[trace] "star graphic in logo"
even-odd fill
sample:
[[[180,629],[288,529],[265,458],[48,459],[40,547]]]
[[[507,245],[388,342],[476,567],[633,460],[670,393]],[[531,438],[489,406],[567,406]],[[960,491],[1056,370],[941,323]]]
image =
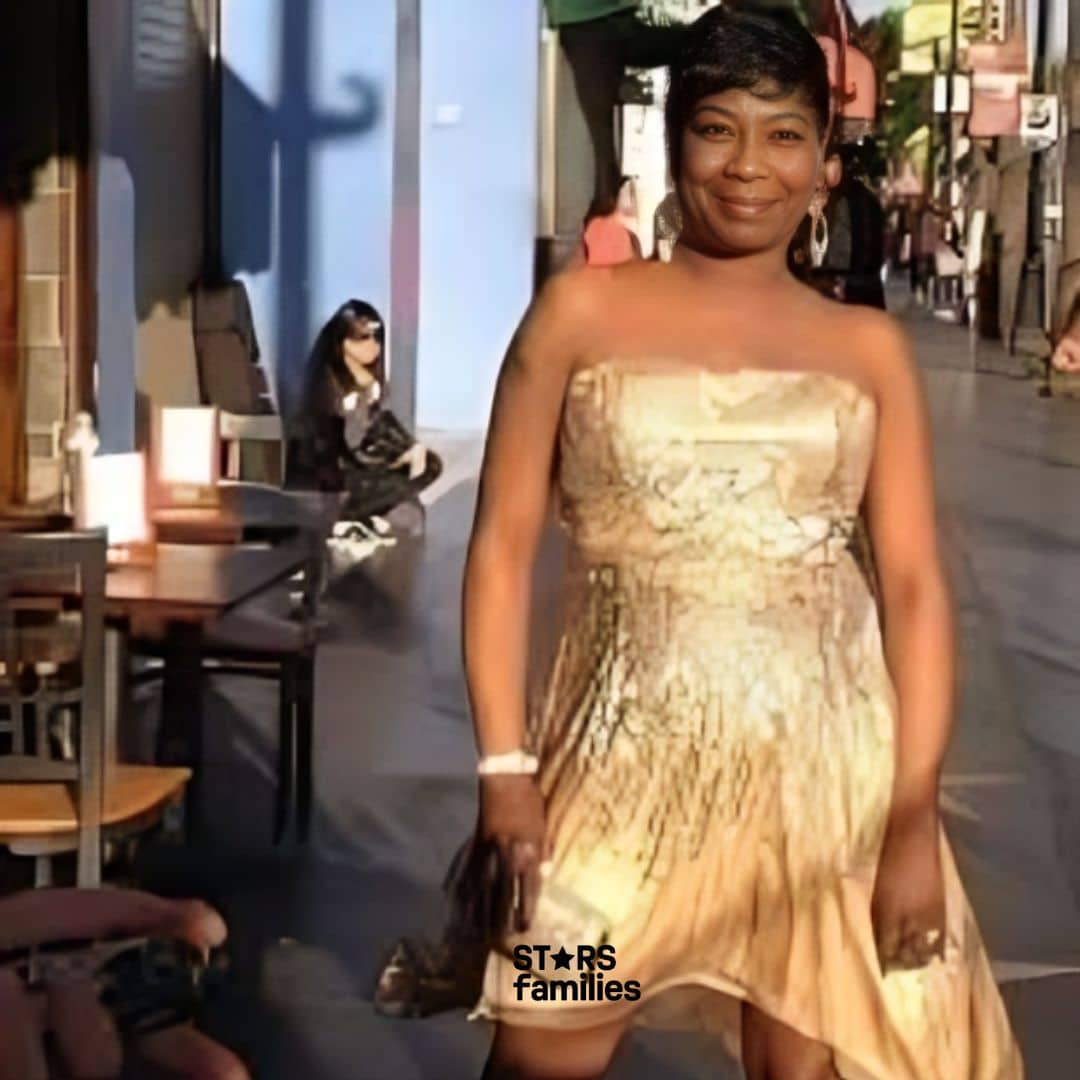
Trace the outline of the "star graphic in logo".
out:
[[[573,955],[565,947],[561,947],[560,949],[552,954],[556,969],[569,969]]]

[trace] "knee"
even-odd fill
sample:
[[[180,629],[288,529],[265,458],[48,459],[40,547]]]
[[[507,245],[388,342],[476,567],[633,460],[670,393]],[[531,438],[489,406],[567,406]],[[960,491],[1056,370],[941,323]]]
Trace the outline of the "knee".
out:
[[[590,1069],[583,1071],[584,1067],[560,1067],[534,1061],[511,1061],[492,1058],[487,1064],[480,1080],[602,1080],[606,1073],[606,1067],[598,1071]]]
[[[823,1051],[819,1053],[815,1051],[796,1060],[787,1059],[769,1062],[761,1080],[839,1080],[839,1075],[833,1066],[831,1052]]]
[[[212,1052],[206,1053],[199,1065],[199,1070],[194,1074],[206,1080],[251,1080],[251,1075],[240,1059],[223,1047],[215,1047]]]
[[[747,1003],[744,1007],[742,1020],[743,1062],[748,1080],[837,1080],[838,1076],[834,1066],[832,1050],[827,1044],[811,1039]]]
[[[602,1028],[579,1032],[504,1026],[498,1031],[483,1080],[598,1080],[605,1075],[622,1035],[622,1027]]]

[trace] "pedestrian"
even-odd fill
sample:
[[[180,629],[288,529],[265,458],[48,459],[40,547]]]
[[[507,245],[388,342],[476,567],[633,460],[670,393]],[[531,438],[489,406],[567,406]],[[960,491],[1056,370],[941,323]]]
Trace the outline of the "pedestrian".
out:
[[[637,202],[633,178],[623,177],[615,196],[595,198],[585,219],[580,246],[567,268],[584,265],[596,267],[613,266],[642,256],[641,246],[635,230],[637,223]]]
[[[937,543],[929,425],[920,378],[901,329],[882,311],[828,302],[789,272],[789,245],[802,218],[819,219],[839,162],[827,154],[831,96],[824,54],[794,13],[723,4],[695,21],[673,66],[667,105],[669,160],[683,216],[671,262],[633,260],[599,274],[585,269],[553,277],[522,321],[498,380],[464,577],[464,667],[478,748],[479,811],[474,833],[454,869],[456,909],[463,925],[490,936],[483,990],[472,1016],[497,1023],[486,1076],[600,1077],[633,1024],[717,1031],[750,1077],[887,1077],[891,1080],[1020,1080],[1023,1066],[939,817],[939,776],[953,713],[954,617]],[[569,550],[558,592],[566,602],[553,664],[529,702],[529,585],[553,487]]]
[[[824,291],[847,303],[866,305],[886,309],[882,272],[885,261],[885,214],[877,197],[868,184],[862,163],[862,151],[858,146],[844,145],[838,151],[843,168],[841,180],[831,192],[825,213],[828,226],[828,242],[821,265],[811,275]]]
[[[923,198],[917,203],[913,217],[911,253],[911,276],[912,290],[917,304],[924,305],[932,299],[932,288],[936,254],[941,232],[939,216],[930,199]]]

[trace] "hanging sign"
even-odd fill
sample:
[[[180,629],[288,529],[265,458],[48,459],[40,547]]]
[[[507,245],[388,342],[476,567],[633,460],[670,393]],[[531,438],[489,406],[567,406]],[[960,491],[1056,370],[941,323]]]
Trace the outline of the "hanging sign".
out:
[[[965,115],[970,112],[971,104],[971,77],[961,72],[953,75],[953,89],[951,111],[954,115]],[[947,110],[948,75],[944,74],[937,74],[934,79],[933,96],[933,106],[935,114],[944,114]]]
[[[1025,144],[1035,149],[1046,149],[1058,140],[1060,111],[1057,94],[1022,93],[1020,97],[1020,111],[1021,115],[1020,134]]]

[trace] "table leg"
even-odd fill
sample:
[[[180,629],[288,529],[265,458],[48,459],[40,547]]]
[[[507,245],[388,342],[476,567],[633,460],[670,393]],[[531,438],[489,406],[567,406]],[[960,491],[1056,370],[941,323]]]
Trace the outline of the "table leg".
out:
[[[312,813],[313,787],[313,732],[314,710],[314,657],[304,657],[300,664],[300,673],[296,707],[296,774],[297,834],[300,842],[306,842],[309,836]]]
[[[192,778],[188,785],[186,814],[188,829],[193,833],[196,829],[196,816],[202,768],[203,742],[204,681],[202,663],[203,634],[201,625],[197,623],[169,623],[166,634],[161,723],[158,740],[158,760],[161,764],[186,766],[192,769]]]

